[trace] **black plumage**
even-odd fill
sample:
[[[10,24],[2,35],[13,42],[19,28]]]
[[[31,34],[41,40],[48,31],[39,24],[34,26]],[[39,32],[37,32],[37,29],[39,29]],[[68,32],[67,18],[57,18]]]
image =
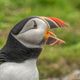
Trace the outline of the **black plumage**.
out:
[[[0,52],[0,63],[7,62],[16,62],[20,63],[28,59],[30,59],[37,58],[39,55],[42,49],[40,48],[28,48],[23,45],[18,41],[17,41],[10,33],[6,44],[2,49]]]

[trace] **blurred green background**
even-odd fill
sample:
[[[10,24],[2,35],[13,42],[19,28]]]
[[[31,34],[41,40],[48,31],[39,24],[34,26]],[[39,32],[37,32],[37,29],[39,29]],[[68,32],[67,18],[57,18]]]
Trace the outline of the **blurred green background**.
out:
[[[68,28],[64,29],[59,29],[55,30],[55,32],[58,36],[60,38],[66,41],[66,44],[52,47],[48,46],[45,46],[42,53],[41,54],[39,58],[38,65],[38,67],[40,72],[40,76],[41,80],[43,78],[56,77],[60,77],[66,75],[68,73],[69,73],[75,69],[76,69],[80,68],[80,0],[0,0],[0,47],[3,47],[4,43],[5,44],[8,34],[10,30],[16,23],[25,18],[31,16],[51,16],[59,18],[63,20],[69,24],[70,26]]]

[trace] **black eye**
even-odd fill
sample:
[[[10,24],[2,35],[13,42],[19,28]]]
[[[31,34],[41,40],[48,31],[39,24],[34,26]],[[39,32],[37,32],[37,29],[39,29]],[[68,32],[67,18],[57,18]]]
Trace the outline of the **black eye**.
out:
[[[36,21],[33,20],[34,24],[34,28],[36,29],[37,28],[37,24]]]

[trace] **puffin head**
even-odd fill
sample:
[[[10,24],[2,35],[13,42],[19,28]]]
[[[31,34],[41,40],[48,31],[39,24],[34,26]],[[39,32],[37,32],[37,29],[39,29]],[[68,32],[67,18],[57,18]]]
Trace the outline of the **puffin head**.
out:
[[[57,18],[47,17],[37,16],[35,17],[30,17],[21,21],[17,24],[15,25],[13,29],[12,29],[10,33],[11,33],[12,36],[16,39],[22,44],[27,47],[32,48],[40,48],[44,45],[46,44],[47,45],[51,45],[60,44],[64,43],[64,41],[58,38],[57,37],[54,33],[49,30],[60,27],[64,27],[65,25],[64,21],[61,20]]]

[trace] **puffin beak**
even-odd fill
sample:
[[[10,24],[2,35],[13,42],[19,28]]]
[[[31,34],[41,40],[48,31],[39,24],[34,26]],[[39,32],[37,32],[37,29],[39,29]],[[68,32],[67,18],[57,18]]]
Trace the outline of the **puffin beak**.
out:
[[[51,18],[44,17],[47,22],[48,22],[50,28],[51,29],[47,29],[45,32],[46,44],[49,45],[62,44],[66,42],[58,38],[57,37],[54,33],[55,32],[52,32],[49,30],[55,28],[62,28],[66,26],[66,24],[64,23],[65,22],[57,18],[53,18],[49,17]]]
[[[46,43],[47,45],[51,45],[62,44],[66,42],[58,38],[57,37],[53,32],[49,31],[48,31],[46,35],[47,35],[46,39]]]

